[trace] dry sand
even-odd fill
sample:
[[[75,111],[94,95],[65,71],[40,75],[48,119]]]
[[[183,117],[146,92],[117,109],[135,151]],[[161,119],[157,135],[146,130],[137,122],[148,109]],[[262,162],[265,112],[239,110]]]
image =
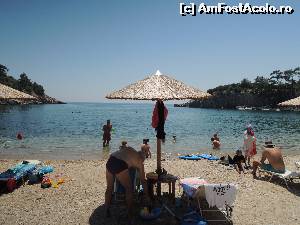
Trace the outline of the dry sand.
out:
[[[92,161],[83,160],[79,161],[45,161],[54,166],[55,170],[51,176],[62,173],[66,182],[57,188],[42,189],[39,184],[22,186],[11,193],[4,194],[0,195],[0,224],[5,224],[9,225],[18,224],[89,224],[93,225],[100,224],[126,224],[120,215],[120,211],[114,211],[112,219],[105,219],[103,210],[104,194],[106,186],[105,177],[105,161]],[[233,214],[233,224],[281,224],[300,224],[300,185],[299,181],[295,181],[291,186],[294,191],[290,191],[277,179],[271,182],[264,180],[256,180],[252,178],[251,174],[238,175],[236,171],[228,170],[223,166],[214,162],[209,162],[205,160],[195,161],[187,161],[175,159],[171,159],[163,162],[163,167],[171,174],[181,177],[201,177],[212,183],[237,183],[239,188],[237,198],[235,202]],[[169,214],[163,214],[164,219],[159,220],[151,223],[138,220],[137,224],[176,224]],[[14,160],[0,160],[0,171],[3,171],[12,166],[18,161]],[[295,169],[294,161],[300,161],[300,156],[285,157],[287,168]],[[145,162],[146,171],[154,171],[157,162],[153,159]],[[179,189],[176,185],[176,195],[180,196]],[[121,221],[117,219],[121,217]]]

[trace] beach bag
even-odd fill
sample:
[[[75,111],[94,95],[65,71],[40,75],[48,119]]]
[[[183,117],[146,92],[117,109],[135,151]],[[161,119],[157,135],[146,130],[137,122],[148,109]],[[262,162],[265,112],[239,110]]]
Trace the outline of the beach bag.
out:
[[[7,185],[7,190],[10,192],[15,191],[13,190],[17,187],[16,180],[12,178],[10,178],[9,180],[8,178]]]
[[[45,176],[44,176],[41,183],[41,187],[43,188],[47,188],[51,187],[51,181],[49,177]]]

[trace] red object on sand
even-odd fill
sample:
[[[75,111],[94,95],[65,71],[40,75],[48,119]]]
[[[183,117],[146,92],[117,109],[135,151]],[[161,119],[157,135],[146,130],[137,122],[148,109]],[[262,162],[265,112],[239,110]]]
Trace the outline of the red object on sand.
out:
[[[7,184],[7,188],[9,192],[12,192],[16,187],[16,183],[15,179],[11,178],[9,180],[8,178]]]

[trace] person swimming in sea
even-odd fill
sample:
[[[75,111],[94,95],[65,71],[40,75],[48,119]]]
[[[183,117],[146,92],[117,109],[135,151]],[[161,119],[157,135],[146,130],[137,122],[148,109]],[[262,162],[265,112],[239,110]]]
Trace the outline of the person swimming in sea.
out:
[[[216,133],[215,133],[211,139],[212,145],[214,150],[215,149],[219,149],[221,145],[220,140],[220,139]]]

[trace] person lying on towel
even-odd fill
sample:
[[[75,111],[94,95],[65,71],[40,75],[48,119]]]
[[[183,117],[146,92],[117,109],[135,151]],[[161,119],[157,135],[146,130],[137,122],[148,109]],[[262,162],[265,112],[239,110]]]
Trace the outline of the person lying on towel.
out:
[[[283,159],[282,154],[280,149],[275,147],[275,145],[270,142],[266,142],[265,147],[264,145],[265,149],[262,153],[262,156],[260,162],[256,161],[253,162],[253,177],[256,178],[256,172],[258,168],[259,167],[260,167],[265,170],[272,172],[279,173],[285,173],[285,165]],[[265,163],[266,159],[267,159],[269,163]]]
[[[125,189],[126,201],[128,208],[128,216],[130,220],[132,217],[132,211],[133,191],[131,179],[129,173],[129,168],[134,168],[138,169],[139,174],[141,182],[143,186],[145,201],[149,203],[147,183],[145,179],[144,164],[144,160],[150,156],[151,156],[150,150],[150,146],[147,144],[143,144],[140,151],[136,151],[134,148],[127,146],[127,142],[124,141],[120,147],[119,150],[111,154],[106,164],[106,172],[107,188],[105,194],[105,200],[106,216],[109,217],[110,213],[109,207],[110,207],[113,190],[114,182],[114,176],[118,180]]]

